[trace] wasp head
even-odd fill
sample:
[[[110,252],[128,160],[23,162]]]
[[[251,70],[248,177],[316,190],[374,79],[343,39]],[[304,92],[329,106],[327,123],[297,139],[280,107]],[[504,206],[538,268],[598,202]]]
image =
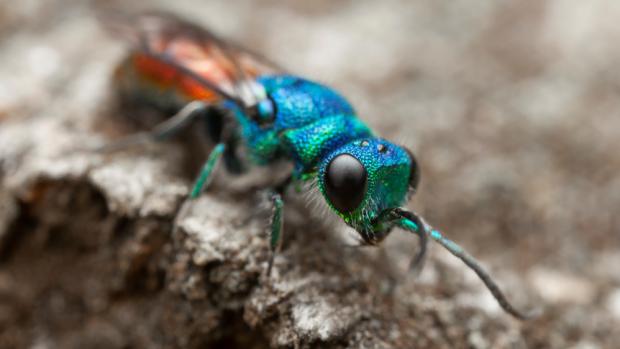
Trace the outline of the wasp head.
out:
[[[377,243],[393,225],[393,220],[388,212],[403,205],[410,194],[414,192],[419,181],[419,169],[414,157],[409,151],[402,147],[382,139],[371,138],[353,141],[337,149],[326,157],[321,164],[318,175],[318,185],[329,206],[350,226],[357,230],[367,243]]]

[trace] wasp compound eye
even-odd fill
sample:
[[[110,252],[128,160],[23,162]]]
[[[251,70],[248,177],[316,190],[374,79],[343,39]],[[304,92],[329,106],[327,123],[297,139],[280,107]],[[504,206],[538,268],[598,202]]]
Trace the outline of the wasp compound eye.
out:
[[[367,179],[367,172],[363,165],[356,158],[349,154],[341,154],[332,159],[327,167],[325,177],[325,190],[327,198],[338,211],[345,213],[354,211],[360,205],[364,198],[366,189]]]
[[[411,151],[407,149],[405,149],[407,152],[409,156],[411,161],[410,165],[410,169],[409,184],[414,190],[417,189],[418,185],[420,181],[420,171],[418,163],[415,157]]]

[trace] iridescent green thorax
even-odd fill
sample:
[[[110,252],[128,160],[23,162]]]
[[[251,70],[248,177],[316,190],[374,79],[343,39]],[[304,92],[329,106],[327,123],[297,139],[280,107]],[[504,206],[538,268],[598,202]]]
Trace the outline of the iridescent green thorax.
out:
[[[352,140],[370,136],[371,132],[365,124],[357,118],[353,109],[344,97],[328,87],[299,77],[283,75],[283,76],[262,76],[257,81],[264,89],[265,94],[271,102],[272,119],[269,123],[258,124],[232,103],[225,104],[228,109],[235,110],[236,118],[240,126],[239,137],[243,139],[249,154],[250,160],[258,164],[267,164],[280,157],[286,157],[294,162],[297,176],[310,172],[317,166],[319,160],[334,149]]]
[[[321,119],[303,127],[295,129],[288,130],[282,133],[281,137],[289,152],[293,158],[296,173],[299,174],[310,172],[315,172],[319,161],[332,151],[354,140],[371,136],[371,132],[367,126],[354,116],[346,115],[339,115]]]
[[[321,191],[325,196],[325,172],[330,161],[340,154],[350,154],[362,163],[367,172],[367,181],[364,199],[357,209],[351,212],[340,212],[327,200],[331,208],[349,225],[361,232],[371,234],[373,222],[384,210],[401,206],[406,201],[409,188],[409,183],[411,160],[406,150],[388,141],[377,138],[367,138],[351,142],[335,150],[322,160],[318,175],[318,183]]]

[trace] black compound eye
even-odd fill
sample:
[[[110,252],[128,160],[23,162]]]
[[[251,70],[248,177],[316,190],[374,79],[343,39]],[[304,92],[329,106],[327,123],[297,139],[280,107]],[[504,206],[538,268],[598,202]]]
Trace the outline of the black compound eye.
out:
[[[407,149],[405,149],[407,152],[410,158],[411,162],[410,169],[409,184],[414,190],[418,187],[420,180],[420,170],[416,159],[412,152]]]
[[[325,189],[327,197],[334,207],[339,211],[345,213],[352,212],[360,205],[364,198],[366,190],[367,176],[367,172],[363,165],[354,156],[347,154],[342,154],[337,156],[328,164],[325,175]]]

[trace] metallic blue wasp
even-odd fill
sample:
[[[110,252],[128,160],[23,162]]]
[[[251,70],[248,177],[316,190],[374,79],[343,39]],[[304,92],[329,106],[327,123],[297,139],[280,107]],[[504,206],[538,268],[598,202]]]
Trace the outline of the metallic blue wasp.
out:
[[[140,100],[165,110],[176,109],[177,113],[149,131],[131,136],[107,148],[117,148],[146,141],[162,140],[199,120],[207,124],[207,132],[216,144],[205,163],[189,196],[189,200],[198,197],[208,185],[217,164],[222,160],[231,173],[242,172],[246,164],[269,165],[277,161],[291,161],[295,167],[285,181],[270,188],[273,212],[270,245],[273,252],[269,261],[267,273],[272,269],[274,255],[280,244],[282,229],[283,193],[290,183],[315,182],[331,211],[359,233],[363,242],[372,245],[379,243],[396,227],[412,232],[420,239],[420,247],[411,264],[412,268],[419,268],[423,264],[429,236],[475,271],[505,311],[522,320],[530,316],[515,309],[507,300],[495,283],[474,258],[415,213],[402,208],[415,191],[420,179],[419,167],[413,154],[405,148],[377,136],[358,118],[354,109],[344,97],[328,87],[300,77],[284,73],[268,60],[219,38],[205,29],[168,14],[152,13],[115,21],[112,27],[132,42],[132,50],[116,71],[116,86],[123,97]]]

